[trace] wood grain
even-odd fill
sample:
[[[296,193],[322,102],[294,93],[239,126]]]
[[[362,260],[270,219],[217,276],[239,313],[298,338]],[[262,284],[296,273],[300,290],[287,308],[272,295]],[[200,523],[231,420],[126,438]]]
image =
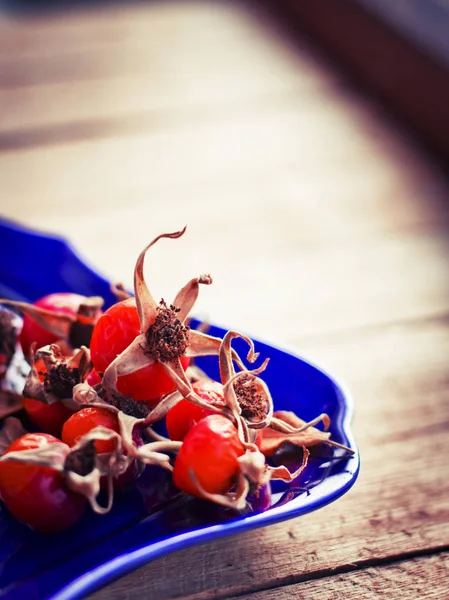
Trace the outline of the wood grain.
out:
[[[433,556],[408,560],[381,568],[368,568],[363,570],[341,574],[310,582],[285,587],[278,590],[269,590],[253,594],[237,597],[243,600],[275,600],[288,597],[300,600],[332,600],[348,598],[372,600],[389,596],[393,598],[399,597],[405,600],[414,600],[421,597],[423,600],[444,598],[447,593],[449,578],[449,554],[444,552]],[[236,596],[228,600],[236,600]]]
[[[228,77],[229,83],[245,74],[249,80],[264,75],[273,85],[289,76],[296,81],[303,79],[315,81],[336,78],[329,70],[322,68],[309,52],[300,54],[280,37],[275,27],[260,28],[261,13],[253,7],[249,9],[239,2],[215,3],[201,2],[175,2],[175,10],[164,2],[154,2],[150,5],[132,5],[119,7],[115,10],[92,10],[84,12],[58,13],[45,19],[5,20],[0,23],[0,88],[24,87],[53,83],[103,80],[140,75],[155,79],[155,92],[159,81],[175,82],[178,75],[180,85],[189,86],[189,79]],[[273,69],[279,70],[275,77],[271,74]],[[301,69],[294,68],[300,63]]]

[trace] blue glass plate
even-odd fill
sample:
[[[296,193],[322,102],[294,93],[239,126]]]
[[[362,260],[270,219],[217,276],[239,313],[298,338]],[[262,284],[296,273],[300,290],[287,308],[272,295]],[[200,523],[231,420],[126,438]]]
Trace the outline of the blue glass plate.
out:
[[[359,469],[359,458],[350,429],[352,404],[347,392],[336,380],[320,368],[293,354],[256,341],[256,347],[262,357],[271,356],[271,361],[264,377],[272,392],[276,409],[293,410],[306,421],[325,411],[330,417],[332,439],[348,446],[356,452],[353,456],[328,446],[313,451],[306,471],[293,484],[273,484],[272,505],[266,510],[244,515],[174,493],[167,475],[159,470],[148,468],[132,491],[117,496],[111,513],[101,517],[88,513],[70,532],[49,536],[35,533],[16,521],[0,508],[0,599],[8,600],[15,598],[68,600],[78,598],[162,555],[196,544],[296,517],[317,509],[339,498],[355,483]],[[0,253],[9,260],[0,265],[0,296],[31,301],[52,292],[69,291],[105,297],[106,305],[114,302],[108,282],[84,264],[65,241],[53,236],[41,235],[9,222],[0,221]],[[216,360],[204,359],[198,364],[213,377],[218,377]],[[225,332],[214,326],[210,333],[221,337]],[[43,268],[38,272],[31,266],[31,260]]]

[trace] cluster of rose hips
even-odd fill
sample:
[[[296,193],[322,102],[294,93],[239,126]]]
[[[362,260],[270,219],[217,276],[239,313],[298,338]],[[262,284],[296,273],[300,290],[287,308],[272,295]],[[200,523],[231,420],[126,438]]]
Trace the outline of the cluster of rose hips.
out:
[[[74,294],[51,294],[31,305],[19,302],[1,301],[5,306],[18,308],[24,316],[19,339],[25,356],[29,361],[29,370],[18,404],[0,390],[0,418],[22,408],[39,432],[26,432],[21,420],[8,415],[0,433],[0,499],[15,517],[39,531],[52,532],[67,529],[81,517],[88,502],[95,513],[104,514],[110,510],[115,490],[131,485],[149,463],[172,472],[173,483],[181,492],[240,510],[245,508],[248,494],[255,494],[272,479],[292,480],[305,468],[308,455],[307,447],[320,443],[339,445],[329,439],[329,434],[313,427],[320,421],[329,424],[327,416],[321,415],[311,423],[305,423],[292,413],[274,412],[271,394],[259,374],[267,367],[268,359],[256,369],[248,368],[257,358],[252,340],[231,330],[221,339],[189,327],[189,315],[198,295],[199,287],[213,282],[209,275],[189,280],[169,305],[163,300],[156,302],[146,284],[143,273],[144,259],[149,248],[162,238],[180,238],[185,230],[158,236],[139,254],[134,273],[134,298],[121,289],[116,290],[120,300],[103,313],[101,298],[87,298]],[[16,325],[13,314],[6,308],[0,312],[0,377],[4,376],[14,355]],[[292,474],[285,466],[271,466],[265,459],[287,440],[301,449],[302,463]],[[210,380],[194,363],[195,357],[217,355],[221,382]],[[232,347],[232,340],[238,337],[246,341],[250,349],[244,361]],[[165,423],[166,436],[161,434],[160,423]]]

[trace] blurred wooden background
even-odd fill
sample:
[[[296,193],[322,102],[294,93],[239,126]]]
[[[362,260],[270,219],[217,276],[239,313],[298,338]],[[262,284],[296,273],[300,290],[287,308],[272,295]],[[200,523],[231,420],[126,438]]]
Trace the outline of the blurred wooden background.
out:
[[[157,561],[98,593],[94,598],[247,598],[265,600],[293,598],[384,598],[444,598],[448,588],[449,510],[449,413],[447,357],[449,353],[449,187],[445,175],[372,99],[355,90],[315,49],[289,35],[255,3],[187,1],[108,5],[24,18],[5,15],[0,21],[0,214],[39,229],[65,235],[92,266],[109,277],[131,285],[134,261],[141,248],[158,233],[189,226],[184,240],[160,243],[147,262],[147,275],[157,295],[169,298],[182,283],[195,274],[211,271],[215,284],[202,292],[197,311],[215,322],[294,349],[328,366],[347,382],[355,398],[355,434],[361,450],[362,472],[354,490],[336,503],[309,516],[259,531],[191,549]]]

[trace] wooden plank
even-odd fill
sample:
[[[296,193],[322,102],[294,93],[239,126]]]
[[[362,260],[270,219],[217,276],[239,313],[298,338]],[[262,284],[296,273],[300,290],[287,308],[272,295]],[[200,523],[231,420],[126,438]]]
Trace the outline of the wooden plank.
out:
[[[448,283],[447,270],[448,241],[445,227],[437,233],[407,231],[398,239],[373,235],[360,246],[357,239],[350,245],[332,250],[331,246],[313,250],[296,245],[285,230],[284,252],[279,252],[281,231],[275,238],[263,219],[253,219],[251,235],[246,238],[245,226],[234,227],[232,218],[196,222],[191,219],[158,216],[159,222],[165,221],[160,231],[169,231],[188,223],[189,231],[185,241],[168,250],[167,244],[154,251],[148,261],[147,272],[156,295],[173,298],[177,288],[194,273],[212,272],[215,284],[202,292],[196,310],[213,321],[276,343],[301,348],[304,336],[325,336],[338,331],[445,313],[448,309]],[[146,221],[141,222],[141,212],[128,210],[127,223],[120,229],[118,223],[121,212],[116,210],[97,223],[94,216],[91,224],[73,217],[72,226],[79,226],[76,236],[79,248],[98,265],[103,264],[105,273],[113,280],[123,280],[131,286],[132,269],[139,249],[159,231],[154,229],[150,232]],[[226,228],[242,238],[240,243],[232,243]],[[240,211],[240,217],[252,218],[250,208]],[[46,222],[64,224],[63,217]],[[253,256],[251,248],[257,248],[256,261]],[[136,249],[131,256],[129,247]]]
[[[43,58],[57,54],[64,55],[84,50],[91,52],[119,44],[128,43],[133,39],[140,42],[143,40],[157,48],[164,39],[171,42],[177,37],[181,38],[192,31],[200,38],[212,40],[218,25],[228,34],[233,30],[238,40],[240,32],[245,31],[245,12],[238,3],[227,2],[225,7],[220,3],[171,1],[170,5],[163,1],[156,1],[149,3],[130,2],[126,4],[117,4],[112,8],[107,5],[84,5],[81,9],[49,11],[20,14],[4,13],[0,22],[0,60],[25,59],[36,57]]]
[[[263,336],[276,342],[294,344],[299,337],[396,319],[413,318],[446,311],[448,295],[447,254],[448,185],[435,169],[393,135],[381,130],[380,140],[367,136],[372,121],[360,107],[360,121],[354,121],[354,111],[340,106],[334,111],[317,108],[312,119],[291,109],[271,117],[259,114],[248,118],[144,135],[0,154],[3,215],[68,236],[100,270],[129,284],[135,257],[151,237],[188,223],[190,230],[183,247],[187,262],[170,253],[156,268],[156,288],[164,289],[194,272],[208,270],[215,274],[216,283],[207,293],[207,304],[198,305],[215,320]],[[266,288],[275,289],[282,308],[278,317],[278,306]],[[239,294],[223,294],[228,288],[239,289]],[[86,219],[86,201],[93,217]]]
[[[440,554],[407,560],[376,568],[369,568],[323,578],[295,585],[290,585],[274,590],[268,590],[261,592],[237,597],[242,600],[275,600],[287,598],[294,598],[298,600],[333,600],[340,598],[371,600],[386,597],[401,598],[401,600],[432,599],[438,600],[446,597],[449,583],[449,554],[444,552]],[[237,600],[236,596],[228,600]]]
[[[235,73],[248,78],[266,76],[273,82],[286,76],[298,80],[298,65],[305,77],[312,81],[334,77],[317,59],[302,47],[289,46],[274,29],[261,25],[257,12],[233,3],[184,2],[177,6],[168,7],[161,3],[152,3],[145,6],[120,8],[116,11],[101,10],[83,13],[60,13],[51,18],[5,19],[0,23],[0,87],[6,88],[72,81],[82,81],[158,73],[161,80],[173,81],[173,75],[183,76],[185,86],[193,74],[212,77],[218,72],[231,76]]]
[[[13,143],[13,136],[23,131],[22,140],[26,134],[28,146],[35,129],[44,143],[48,143],[43,134],[57,143],[61,138],[59,127],[66,131],[71,125],[70,134],[76,140],[89,127],[97,138],[100,125],[106,136],[118,121],[121,125],[121,131],[137,131],[182,125],[188,121],[200,122],[205,119],[229,119],[229,115],[235,116],[282,108],[301,96],[305,109],[312,98],[316,99],[316,89],[322,86],[322,94],[329,93],[328,85],[321,81],[313,82],[299,69],[296,76],[286,75],[274,82],[262,71],[251,75],[243,69],[239,72],[225,73],[219,70],[212,75],[193,72],[187,80],[184,74],[171,71],[154,71],[146,76],[117,77],[102,81],[74,82],[35,86],[25,92],[22,88],[0,89],[0,147],[7,147],[6,140],[8,135],[10,147],[17,147],[19,142]]]
[[[270,589],[331,574],[333,569],[352,570],[365,566],[398,560],[447,547],[449,543],[449,473],[446,458],[449,448],[449,412],[446,358],[449,347],[449,321],[427,320],[412,326],[394,326],[362,332],[347,340],[338,337],[328,353],[345,358],[348,383],[355,395],[354,433],[360,448],[362,467],[358,482],[348,494],[333,504],[309,515],[254,532],[179,552],[148,565],[99,592],[92,598],[121,597],[136,598],[140,596],[165,599],[181,597],[191,600],[202,600],[240,595],[259,589]]]

